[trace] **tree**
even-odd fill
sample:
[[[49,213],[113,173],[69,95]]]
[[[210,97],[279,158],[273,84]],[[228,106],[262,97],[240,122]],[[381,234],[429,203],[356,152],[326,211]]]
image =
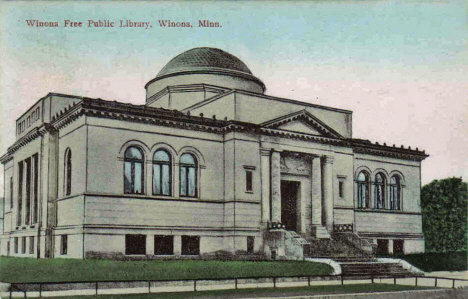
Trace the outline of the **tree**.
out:
[[[423,230],[425,237],[426,252],[442,252],[467,251],[467,217],[468,195],[468,183],[462,182],[462,178],[448,178],[441,180],[435,180],[423,187],[421,191],[421,202]]]

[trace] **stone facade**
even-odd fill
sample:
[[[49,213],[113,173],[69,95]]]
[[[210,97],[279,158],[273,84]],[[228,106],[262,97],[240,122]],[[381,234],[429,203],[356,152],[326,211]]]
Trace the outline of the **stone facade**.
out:
[[[379,251],[424,252],[420,203],[420,163],[427,155],[417,149],[391,147],[352,138],[352,112],[264,95],[265,87],[237,57],[216,49],[199,48],[183,53],[184,60],[177,56],[147,86],[147,104],[142,106],[52,93],[42,98],[17,120],[17,140],[1,158],[5,176],[5,209],[0,251],[2,255],[31,257],[84,258],[93,255],[131,255],[192,256],[219,251],[263,252],[276,258],[301,258],[302,252],[301,239],[311,241],[329,237],[335,232],[347,231],[376,244]],[[228,64],[218,64],[225,58]]]

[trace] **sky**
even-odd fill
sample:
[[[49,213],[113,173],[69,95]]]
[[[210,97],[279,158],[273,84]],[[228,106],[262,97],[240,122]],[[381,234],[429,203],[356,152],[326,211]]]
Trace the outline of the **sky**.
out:
[[[257,1],[123,2],[1,2],[0,8],[0,154],[4,154],[15,141],[15,120],[40,98],[52,92],[140,104],[145,102],[145,86],[173,56],[195,47],[213,47],[222,49],[240,58],[267,87],[266,94],[353,111],[353,137],[394,145],[423,149],[431,156],[422,162],[422,184],[452,176],[468,179],[468,2],[454,0],[450,1],[312,1],[305,2]],[[159,20],[192,23],[192,28],[174,28],[160,27]],[[150,22],[150,29],[120,27],[120,21]],[[27,21],[58,22],[60,27],[29,27]],[[89,21],[115,21],[115,27],[88,27]],[[215,28],[197,27],[199,19],[217,22],[223,27]],[[82,22],[82,27],[64,27],[65,21]],[[0,184],[3,191],[3,169]]]

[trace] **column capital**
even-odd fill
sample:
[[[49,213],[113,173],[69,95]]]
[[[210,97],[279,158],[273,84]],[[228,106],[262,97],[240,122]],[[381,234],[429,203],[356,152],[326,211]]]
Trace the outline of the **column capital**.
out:
[[[270,149],[260,148],[260,152],[261,156],[270,156],[271,151],[273,150]]]
[[[329,164],[333,164],[334,160],[334,157],[330,156],[323,156],[323,159],[324,163]]]

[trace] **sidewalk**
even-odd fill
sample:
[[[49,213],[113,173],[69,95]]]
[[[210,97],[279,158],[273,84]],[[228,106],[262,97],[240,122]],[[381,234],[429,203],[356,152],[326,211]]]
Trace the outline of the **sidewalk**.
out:
[[[468,279],[468,271],[438,271],[436,272],[426,272],[425,275],[428,276],[446,277],[451,278],[464,279]]]

